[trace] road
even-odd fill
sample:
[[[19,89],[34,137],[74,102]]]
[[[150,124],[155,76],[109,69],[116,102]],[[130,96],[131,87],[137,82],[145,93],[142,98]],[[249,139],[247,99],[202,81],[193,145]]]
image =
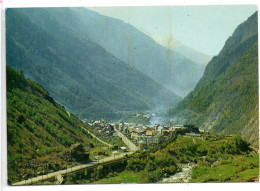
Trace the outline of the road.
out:
[[[121,137],[123,142],[127,145],[131,152],[135,152],[136,151],[140,149],[133,143],[131,142],[133,141],[131,141],[124,135],[119,131],[116,129],[114,129],[117,133],[118,136]]]
[[[46,180],[51,178],[58,177],[59,180],[61,176],[62,177],[63,174],[65,174],[76,171],[82,169],[86,168],[87,167],[92,166],[99,163],[100,164],[102,164],[104,162],[110,161],[112,160],[121,158],[125,156],[125,155],[129,155],[133,153],[134,152],[127,152],[125,153],[119,153],[119,154],[115,156],[111,156],[98,160],[85,164],[80,165],[73,167],[62,170],[61,170],[44,175],[42,175],[32,178],[18,182],[17,182],[11,185],[22,185],[31,184],[40,181]]]
[[[110,147],[114,146],[110,144],[105,142],[97,137],[87,129],[83,127],[81,128],[86,131],[94,138],[95,138],[100,142]]]
[[[127,145],[130,150],[130,152],[121,153],[115,154],[111,156],[101,159],[85,164],[80,165],[62,170],[61,170],[44,175],[42,175],[32,178],[18,182],[17,182],[11,185],[22,185],[31,184],[36,182],[46,180],[55,177],[58,179],[58,184],[61,180],[62,182],[62,175],[82,169],[83,169],[87,167],[92,166],[98,163],[103,164],[101,163],[105,162],[121,158],[125,156],[125,155],[129,155],[138,150],[139,148],[129,140],[129,139],[116,129],[114,130],[116,131],[118,136],[121,137],[123,142]],[[93,137],[97,139],[97,140],[110,147],[112,147],[112,145],[107,143],[103,141],[97,137],[92,133],[88,130],[83,127],[82,128],[86,131]]]
[[[117,132],[117,134],[121,139],[122,137],[122,141],[127,145],[131,152],[134,152],[138,150],[139,148],[131,141],[124,135],[119,131],[117,129],[113,129]],[[95,138],[102,143],[110,147],[112,147],[112,145],[105,142],[97,137],[87,129],[83,127],[82,128],[82,129],[88,132],[91,136]]]

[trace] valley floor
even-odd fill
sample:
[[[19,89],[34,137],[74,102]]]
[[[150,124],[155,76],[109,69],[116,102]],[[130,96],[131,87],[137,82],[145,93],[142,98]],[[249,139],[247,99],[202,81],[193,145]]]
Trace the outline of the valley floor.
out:
[[[195,138],[178,136],[177,140],[156,151],[154,155],[158,158],[165,156],[165,153],[175,153],[176,161],[186,161],[183,163],[177,165],[181,168],[172,174],[162,173],[156,174],[161,170],[166,169],[167,163],[164,168],[158,167],[155,171],[151,169],[151,165],[156,164],[157,158],[150,162],[148,158],[128,159],[127,163],[122,169],[122,166],[110,170],[109,173],[104,174],[102,164],[98,167],[101,171],[97,170],[97,174],[100,174],[99,178],[84,178],[84,175],[77,175],[69,177],[62,184],[107,184],[130,183],[148,183],[146,178],[144,177],[153,175],[160,176],[157,181],[153,181],[149,183],[174,183],[179,182],[177,183],[216,182],[254,182],[259,181],[259,154],[254,151],[246,152],[242,152],[235,150],[236,146],[232,146],[234,138],[232,137],[224,137],[212,136],[212,139],[208,140],[204,140],[201,138]],[[229,148],[229,150],[221,152],[220,154],[219,149]],[[167,161],[162,158],[160,163],[164,163]],[[48,182],[42,182],[42,184],[46,184]],[[50,182],[47,184],[54,184]],[[207,151],[208,154],[204,155]],[[217,153],[211,153],[215,151]]]

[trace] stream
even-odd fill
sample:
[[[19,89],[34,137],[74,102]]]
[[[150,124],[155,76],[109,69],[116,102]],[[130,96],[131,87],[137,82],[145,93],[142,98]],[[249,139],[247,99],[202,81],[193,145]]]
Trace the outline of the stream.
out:
[[[191,171],[193,166],[195,166],[195,164],[182,164],[182,171],[175,174],[167,178],[163,178],[160,182],[161,183],[188,183],[191,178]]]

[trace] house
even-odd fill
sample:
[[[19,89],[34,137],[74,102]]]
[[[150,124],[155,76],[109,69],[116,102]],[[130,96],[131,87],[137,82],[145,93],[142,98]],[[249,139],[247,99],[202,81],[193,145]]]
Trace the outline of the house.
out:
[[[148,127],[145,132],[145,135],[148,136],[152,136],[153,135],[153,131]]]
[[[158,144],[160,143],[165,139],[161,136],[140,136],[137,138],[137,142],[139,145],[140,147],[140,144],[148,144],[146,145],[153,144]]]
[[[169,128],[169,132],[172,132],[176,130],[177,129],[179,128],[171,127]]]
[[[157,123],[154,127],[154,130],[157,131],[158,131],[158,129],[160,125],[158,124]]]
[[[100,121],[94,121],[92,125],[94,127],[99,127],[100,125]]]
[[[192,125],[184,125],[182,129],[181,127],[181,134],[190,133],[200,134],[199,128]]]
[[[174,125],[173,128],[183,128],[185,126],[181,125]]]
[[[108,131],[114,131],[114,127],[110,124],[107,124],[107,127]]]
[[[122,132],[126,134],[130,133],[129,132],[128,128],[123,128]]]
[[[135,129],[133,130],[126,135],[129,136],[134,139],[137,140],[138,137],[144,135],[144,131],[137,129]]]
[[[132,138],[134,138],[134,137],[139,135],[139,133],[135,130],[132,131],[126,135],[129,136]]]
[[[153,136],[152,139],[152,143],[154,144],[158,144],[163,141],[163,138],[158,136]]]
[[[136,141],[138,139],[139,135],[137,135],[132,138]]]
[[[115,123],[114,127],[118,130],[119,130],[119,124],[117,123]]]
[[[136,129],[136,133],[137,131],[139,135],[145,135],[145,131],[141,129]]]
[[[143,140],[139,141],[139,148],[143,150],[147,148],[147,144],[143,141],[141,141]]]

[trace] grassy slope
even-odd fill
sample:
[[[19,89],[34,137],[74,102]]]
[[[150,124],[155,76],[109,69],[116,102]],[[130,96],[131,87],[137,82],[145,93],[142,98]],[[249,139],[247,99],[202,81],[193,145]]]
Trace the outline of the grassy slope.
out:
[[[22,169],[17,169],[12,162],[22,159],[32,159],[43,162],[66,164],[64,160],[63,162],[58,155],[68,150],[72,144],[78,143],[91,144],[95,146],[100,145],[82,130],[80,126],[85,126],[82,122],[71,114],[69,115],[63,107],[54,101],[40,85],[24,78],[22,72],[17,72],[7,65],[7,115],[8,161],[11,165],[8,166],[9,173],[15,176],[15,174],[19,174]]]
[[[143,160],[138,162],[140,162],[139,170],[131,170],[128,161],[128,169],[114,176],[101,179],[93,183],[143,183],[148,181],[143,177],[150,176],[154,172],[149,170],[152,166],[156,165],[156,160],[163,155],[174,157],[176,161],[183,163],[193,162],[197,164],[194,168],[193,166],[191,182],[248,182],[255,181],[259,175],[259,154],[249,155],[250,150],[239,137],[224,137],[211,135],[206,140],[199,138],[192,138],[179,136],[176,141],[167,145],[165,148],[157,150],[156,152],[152,154],[155,158],[153,162],[149,161],[145,161],[146,165],[145,170],[141,170]]]
[[[75,177],[64,183],[69,184],[75,183],[80,184],[106,184],[129,183],[155,183],[161,180],[165,174],[172,175],[178,171],[173,164],[174,169],[169,168],[170,161],[174,160],[177,163],[184,163],[193,162],[197,164],[192,170],[192,178],[189,182],[247,182],[256,181],[259,175],[259,154],[250,155],[251,150],[245,142],[238,137],[227,137],[211,135],[205,137],[207,140],[200,138],[194,138],[178,136],[178,138],[173,142],[165,145],[161,145],[155,152],[148,154],[144,159],[131,159],[127,162],[127,166],[122,169],[110,169],[107,174],[93,181],[93,175],[89,174],[90,178],[86,178],[83,174],[74,175]]]
[[[236,156],[231,160],[226,160],[220,161],[220,163],[215,165],[209,166],[205,166],[201,165],[201,166],[194,167],[192,174],[192,178],[191,182],[247,182],[256,181],[259,175],[259,156],[260,155],[256,154],[253,156]]]
[[[194,162],[198,165],[193,168],[192,173],[192,177],[191,182],[245,182],[254,181],[258,178],[259,174],[259,154],[255,154],[252,156],[248,154],[250,150],[238,137],[233,137],[211,136],[207,138],[209,140],[205,140],[200,138],[194,138],[182,137],[180,135],[176,141],[168,145],[165,149],[156,152],[169,153],[176,157],[179,162],[184,163],[190,162]]]

